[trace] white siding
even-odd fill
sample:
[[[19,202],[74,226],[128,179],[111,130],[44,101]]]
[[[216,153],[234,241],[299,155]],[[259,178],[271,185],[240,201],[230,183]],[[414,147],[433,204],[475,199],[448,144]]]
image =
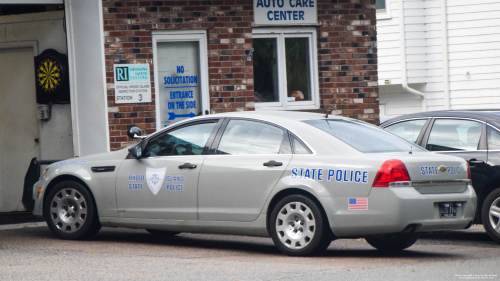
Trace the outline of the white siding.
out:
[[[420,112],[422,108],[421,104],[422,100],[419,96],[405,92],[401,85],[386,85],[380,87],[379,98],[379,103],[385,105],[385,112],[381,112],[381,115],[386,116],[395,116],[412,113]],[[421,84],[416,84],[411,86],[418,88],[424,86]]]
[[[390,5],[390,14],[391,18],[377,21],[377,33],[378,69],[379,85],[384,84],[384,79],[390,79],[393,84],[401,84],[401,72],[399,32],[399,6],[397,0],[387,0],[387,5]]]
[[[450,85],[451,109],[490,108],[500,108],[500,20],[498,16],[500,12],[500,1],[483,0],[469,1],[454,0],[448,2],[448,22]]]
[[[500,0],[477,0],[473,1],[457,0],[447,0],[448,63],[450,100],[450,109],[467,109],[500,108],[500,17]],[[445,109],[443,69],[443,48],[442,12],[440,0],[404,0],[407,73],[409,86],[419,90],[426,94],[427,111]],[[380,102],[385,104],[386,114],[392,116],[421,111],[421,97],[407,93],[399,85],[399,91],[392,87],[401,84],[402,72],[399,26],[399,0],[387,0],[391,10],[391,18],[377,20],[378,42],[378,59],[380,94]],[[391,86],[383,85],[386,78],[391,80]]]

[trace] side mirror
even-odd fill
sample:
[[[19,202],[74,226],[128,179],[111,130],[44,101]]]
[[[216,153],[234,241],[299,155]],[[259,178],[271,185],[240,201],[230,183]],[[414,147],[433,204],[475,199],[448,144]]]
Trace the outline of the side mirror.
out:
[[[141,137],[142,133],[141,129],[137,127],[130,127],[132,128],[128,129],[127,134],[131,139],[142,139],[146,137]]]
[[[137,159],[141,158],[142,156],[142,146],[138,145],[140,146],[136,146],[129,149],[129,151],[132,157],[136,158]]]

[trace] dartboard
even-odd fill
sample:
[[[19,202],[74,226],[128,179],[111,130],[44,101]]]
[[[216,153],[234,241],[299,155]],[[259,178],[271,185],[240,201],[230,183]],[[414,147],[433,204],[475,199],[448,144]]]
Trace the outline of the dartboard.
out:
[[[37,103],[64,102],[70,101],[69,90],[68,62],[66,55],[60,53],[52,49],[47,49],[34,58],[35,66],[35,79],[36,85]]]
[[[37,73],[37,77],[39,85],[44,91],[48,92],[52,92],[56,90],[60,87],[61,83],[61,65],[55,60],[51,58],[47,58],[41,62],[38,66]]]

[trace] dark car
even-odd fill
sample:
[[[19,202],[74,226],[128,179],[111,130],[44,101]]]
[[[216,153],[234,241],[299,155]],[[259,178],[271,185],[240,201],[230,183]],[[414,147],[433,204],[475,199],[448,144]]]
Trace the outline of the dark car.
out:
[[[472,183],[478,198],[478,206],[474,223],[483,224],[486,231],[493,240],[500,242],[500,111],[433,111],[404,115],[385,121],[380,126],[392,133],[434,152],[461,157],[468,161],[472,174]]]

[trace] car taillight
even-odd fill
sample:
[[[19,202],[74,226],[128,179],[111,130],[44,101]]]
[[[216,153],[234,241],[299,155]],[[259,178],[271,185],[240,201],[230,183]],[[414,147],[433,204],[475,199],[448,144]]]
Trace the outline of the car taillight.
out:
[[[469,163],[466,161],[467,171],[467,177],[470,181],[471,179],[471,172]]]
[[[395,159],[385,161],[379,170],[375,178],[374,182],[373,187],[388,187],[391,182],[411,181],[411,180],[406,167],[402,161]]]

